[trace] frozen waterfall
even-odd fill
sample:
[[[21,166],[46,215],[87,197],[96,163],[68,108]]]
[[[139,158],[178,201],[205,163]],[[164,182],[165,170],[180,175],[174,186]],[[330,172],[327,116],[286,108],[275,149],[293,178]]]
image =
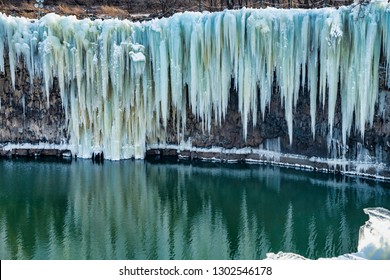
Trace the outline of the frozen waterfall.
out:
[[[146,146],[166,142],[167,125],[171,119],[177,129],[177,142],[182,144],[188,109],[199,119],[206,133],[214,120],[219,125],[226,116],[232,77],[238,94],[238,108],[241,115],[244,138],[249,124],[256,125],[257,115],[263,117],[276,87],[279,91],[285,112],[290,142],[294,141],[293,117],[301,87],[308,86],[311,102],[311,122],[313,137],[315,132],[315,117],[319,104],[328,109],[328,123],[331,135],[334,120],[337,97],[340,92],[342,113],[342,140],[345,144],[353,126],[364,136],[365,124],[372,124],[378,92],[378,74],[381,55],[390,68],[390,5],[381,1],[364,7],[347,7],[312,10],[245,9],[212,13],[182,13],[166,18],[134,23],[126,20],[78,20],[74,17],[66,17],[50,14],[39,20],[31,20],[0,14],[0,71],[5,72],[5,60],[8,58],[12,81],[14,86],[17,64],[23,62],[31,77],[42,76],[48,101],[54,78],[58,81],[70,136],[70,146],[75,154],[82,157],[91,157],[92,153],[103,151],[106,158],[114,160],[129,158],[144,158]],[[390,86],[390,73],[386,80]]]

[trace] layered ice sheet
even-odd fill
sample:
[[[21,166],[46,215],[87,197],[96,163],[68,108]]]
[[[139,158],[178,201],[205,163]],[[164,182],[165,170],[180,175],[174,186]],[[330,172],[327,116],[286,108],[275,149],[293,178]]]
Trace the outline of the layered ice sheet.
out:
[[[232,77],[238,94],[238,108],[241,115],[244,138],[249,124],[256,125],[257,116],[264,116],[274,90],[274,83],[281,95],[287,123],[290,142],[294,141],[293,117],[301,87],[307,85],[310,94],[311,106],[310,111],[313,138],[315,133],[315,119],[318,103],[327,109],[331,139],[338,91],[340,91],[342,115],[342,141],[344,145],[353,125],[364,136],[365,125],[373,123],[374,109],[378,94],[379,59],[382,53],[388,68],[390,64],[390,21],[389,4],[381,2],[363,6],[310,10],[246,9],[213,13],[179,13],[169,18],[157,19],[149,22],[135,23],[125,20],[78,20],[74,17],[61,17],[52,13],[36,21],[0,15],[0,71],[5,72],[5,61],[8,57],[12,82],[14,86],[17,64],[22,61],[30,74],[31,84],[35,76],[42,76],[48,102],[53,80],[57,77],[67,121],[72,152],[82,157],[91,157],[92,153],[103,151],[106,158],[114,160],[129,158],[144,158],[146,145],[165,143],[168,120],[172,119],[177,131],[177,143],[183,142],[187,110],[191,111],[202,124],[206,133],[214,120],[217,125],[223,121],[227,112]],[[386,80],[390,86],[390,73]]]
[[[360,228],[359,235],[359,242],[357,252],[343,255],[333,259],[365,259],[388,260],[390,259],[390,211],[387,209],[378,207],[376,208],[365,208],[364,211],[369,216],[369,220]],[[304,257],[293,253],[288,253],[280,252],[276,254],[272,253],[267,253],[267,259],[305,259]]]

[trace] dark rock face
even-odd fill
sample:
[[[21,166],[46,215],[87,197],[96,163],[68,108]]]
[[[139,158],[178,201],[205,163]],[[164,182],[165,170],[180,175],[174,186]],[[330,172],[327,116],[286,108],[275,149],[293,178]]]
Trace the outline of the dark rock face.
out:
[[[27,70],[23,66],[23,62],[19,63],[16,72],[15,89],[13,89],[9,66],[6,58],[5,73],[0,75],[0,96],[1,100],[0,115],[0,143],[29,143],[36,144],[40,142],[46,142],[59,144],[68,140],[65,121],[65,117],[58,86],[54,84],[53,89],[49,96],[49,105],[47,99],[42,89],[42,80],[37,78],[34,79],[32,88],[30,85],[30,78]]]

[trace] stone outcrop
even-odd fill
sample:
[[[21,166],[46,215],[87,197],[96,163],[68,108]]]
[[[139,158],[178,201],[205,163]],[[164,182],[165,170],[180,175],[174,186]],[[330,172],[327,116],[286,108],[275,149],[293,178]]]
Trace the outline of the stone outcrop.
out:
[[[1,100],[0,115],[0,143],[12,143],[16,144],[21,143],[28,143],[37,144],[40,142],[46,142],[59,144],[67,142],[68,138],[66,129],[65,116],[58,87],[55,83],[49,97],[49,104],[42,88],[42,80],[38,78],[34,79],[32,87],[30,84],[30,78],[28,72],[24,67],[21,60],[16,72],[15,88],[13,87],[8,63],[5,64],[5,73],[0,73],[0,96]]]

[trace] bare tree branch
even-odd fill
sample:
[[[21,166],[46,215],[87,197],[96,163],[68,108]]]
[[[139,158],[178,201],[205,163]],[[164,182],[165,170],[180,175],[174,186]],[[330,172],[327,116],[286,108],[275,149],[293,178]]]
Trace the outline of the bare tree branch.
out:
[[[164,15],[170,12],[176,6],[177,2],[177,0],[158,0],[158,1],[160,5],[161,13]]]

